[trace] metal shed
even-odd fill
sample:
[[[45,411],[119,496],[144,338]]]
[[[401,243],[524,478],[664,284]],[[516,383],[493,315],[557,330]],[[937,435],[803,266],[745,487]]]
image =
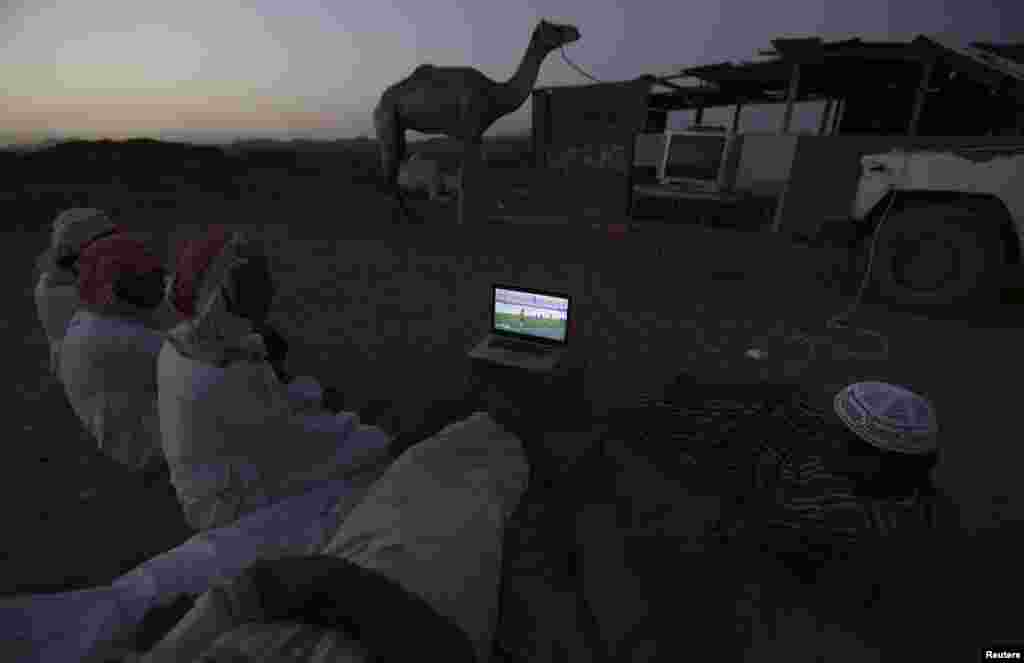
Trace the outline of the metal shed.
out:
[[[774,49],[757,53],[763,60],[736,64],[729,62],[686,68],[672,75],[657,77],[649,102],[650,126],[657,131],[667,111],[697,110],[699,123],[703,108],[735,106],[734,127],[743,106],[754,104],[788,104],[779,132],[789,131],[793,103],[825,100],[826,106],[820,133],[848,133],[946,135],[1024,134],[1024,44],[995,44],[978,41],[962,47],[939,38],[921,35],[909,42],[872,42],[855,39],[827,43],[818,38],[772,40]],[[967,103],[974,111],[970,127],[960,110]],[[887,103],[878,103],[881,95]]]

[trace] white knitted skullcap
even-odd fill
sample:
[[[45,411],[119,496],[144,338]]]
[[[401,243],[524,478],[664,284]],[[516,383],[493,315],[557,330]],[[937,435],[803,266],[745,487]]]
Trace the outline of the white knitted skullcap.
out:
[[[868,443],[882,450],[908,454],[925,454],[935,451],[938,445],[938,424],[934,407],[928,400],[900,386],[879,382],[860,382],[845,387],[834,397],[834,410],[847,427]]]

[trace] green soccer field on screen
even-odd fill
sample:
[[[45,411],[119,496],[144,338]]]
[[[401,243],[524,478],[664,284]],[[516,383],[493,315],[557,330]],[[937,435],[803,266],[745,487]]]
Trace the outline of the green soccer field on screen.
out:
[[[533,335],[560,340],[565,340],[567,321],[563,318],[556,317],[556,314],[537,313],[523,314],[515,314],[495,312],[495,325],[499,329],[520,333]]]

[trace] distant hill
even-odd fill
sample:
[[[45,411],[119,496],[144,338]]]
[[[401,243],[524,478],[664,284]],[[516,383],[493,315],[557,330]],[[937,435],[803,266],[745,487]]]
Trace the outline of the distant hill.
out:
[[[36,151],[50,147],[66,140],[62,138],[48,138],[41,140],[28,138],[13,136],[0,136],[0,147],[7,150],[21,152],[29,152]]]
[[[239,178],[274,176],[273,171],[299,177],[342,176],[355,182],[377,182],[381,173],[377,140],[366,137],[330,140],[307,140],[242,139],[223,146],[141,138],[122,140],[65,140],[27,150],[4,150],[8,182],[13,186],[34,184],[75,183],[84,186],[121,186],[138,191],[159,190],[176,187],[175,177],[213,190],[236,186]],[[532,164],[532,144],[523,136],[500,136],[483,140],[486,161],[494,166],[519,168]],[[457,140],[433,138],[410,144],[410,151],[422,153],[439,162],[446,172],[457,170],[461,162],[462,146]]]
[[[376,139],[366,136],[317,140],[313,139],[237,138],[217,141],[209,140],[190,140],[176,137],[136,138],[122,140],[100,139],[86,139],[78,137],[62,137],[53,135],[42,138],[0,133],[0,149],[22,152],[36,152],[67,143],[94,143],[98,144],[123,143],[160,145],[188,145],[198,147],[219,147],[229,152],[260,150],[292,150],[303,152],[335,151],[339,149],[364,149],[376,145]],[[409,144],[419,146],[452,143],[452,139],[441,136],[430,136],[410,135]],[[485,137],[485,143],[530,140],[530,131]]]
[[[22,182],[66,182],[97,183],[115,181],[139,185],[155,181],[159,176],[191,173],[196,178],[212,177],[242,170],[222,148],[216,146],[169,142],[143,138],[120,141],[106,140],[95,141],[76,139],[62,141],[28,150],[17,150],[19,162],[15,177]]]

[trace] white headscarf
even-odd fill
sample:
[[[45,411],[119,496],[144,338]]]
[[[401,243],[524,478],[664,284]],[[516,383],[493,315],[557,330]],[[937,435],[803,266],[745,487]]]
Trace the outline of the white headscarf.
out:
[[[115,231],[118,227],[103,210],[92,208],[71,208],[59,214],[53,223],[51,243],[47,258],[44,262],[44,267],[50,274],[49,279],[52,285],[65,284],[74,284],[76,279],[74,274],[58,265],[58,261],[69,256],[79,254],[84,246],[100,236]]]

